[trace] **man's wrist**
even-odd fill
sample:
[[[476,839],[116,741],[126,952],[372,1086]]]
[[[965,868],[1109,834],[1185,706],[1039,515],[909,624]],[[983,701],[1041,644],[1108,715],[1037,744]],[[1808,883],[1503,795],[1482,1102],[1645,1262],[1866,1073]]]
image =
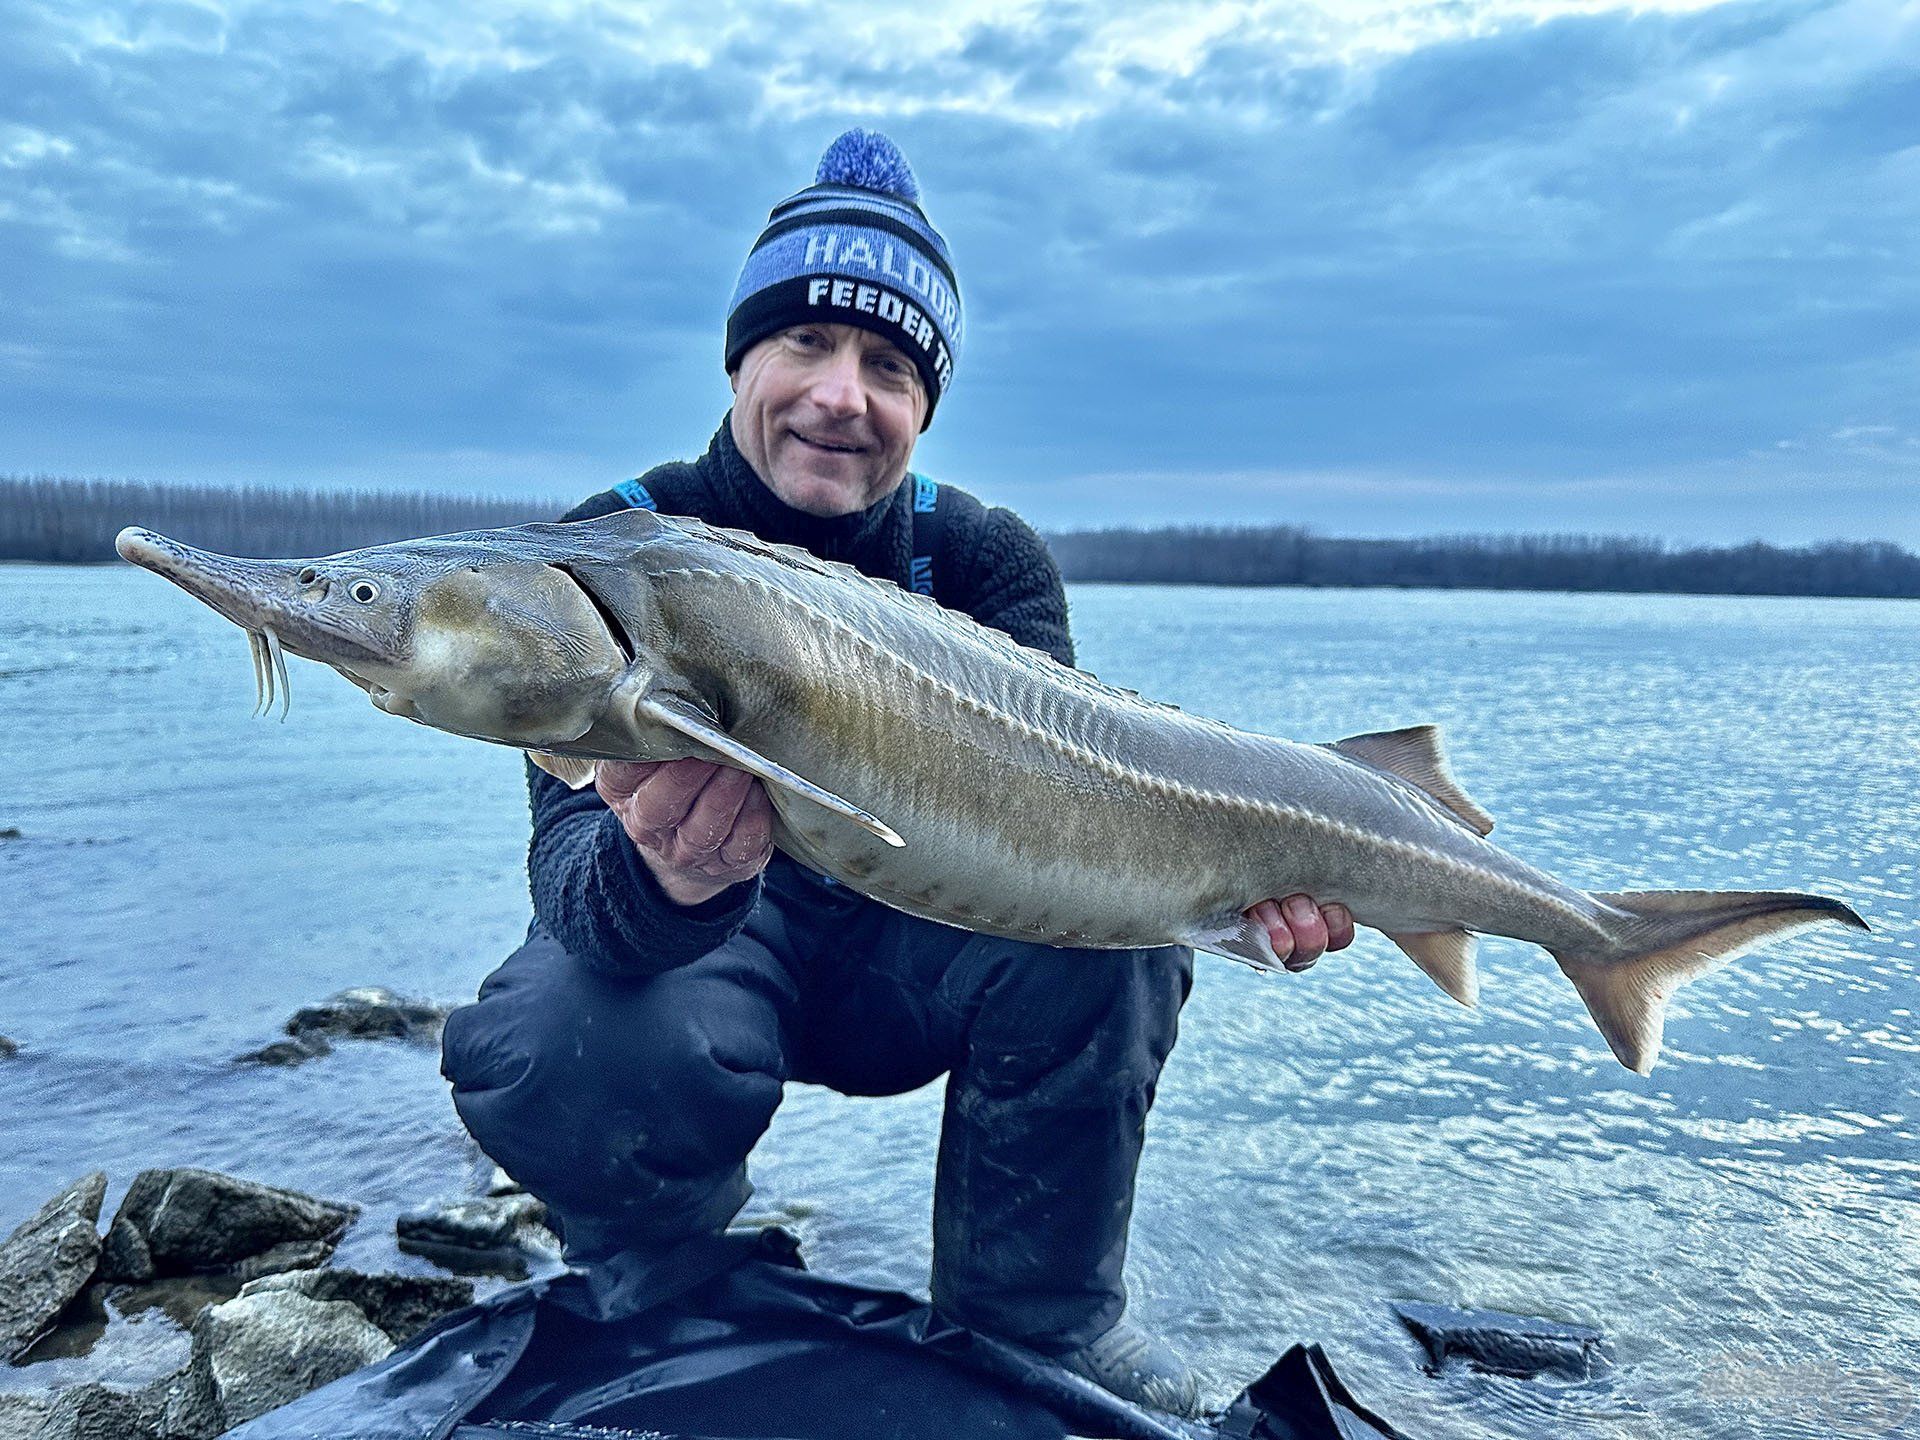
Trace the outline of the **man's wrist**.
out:
[[[725,891],[735,882],[725,881],[693,881],[682,876],[663,873],[649,864],[656,883],[664,895],[680,908],[694,908],[713,899]]]

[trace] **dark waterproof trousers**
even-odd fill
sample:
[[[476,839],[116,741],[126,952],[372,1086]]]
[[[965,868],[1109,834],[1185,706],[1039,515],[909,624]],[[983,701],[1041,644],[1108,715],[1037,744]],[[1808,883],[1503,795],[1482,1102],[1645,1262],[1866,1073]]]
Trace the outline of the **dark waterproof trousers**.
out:
[[[695,961],[651,978],[617,979],[583,965],[539,927],[446,1024],[443,1064],[461,1118],[484,1150],[558,1215],[572,1253],[658,1249],[724,1226],[749,1196],[745,1158],[769,1123],[789,1079],[853,1095],[891,1095],[949,1076],[935,1187],[932,1301],[956,1321],[1060,1354],[1102,1334],[1123,1312],[1122,1266],[1144,1124],[1191,980],[1190,950],[1077,951],[988,937],[907,916],[823,884],[777,858],[760,901],[736,938]]]

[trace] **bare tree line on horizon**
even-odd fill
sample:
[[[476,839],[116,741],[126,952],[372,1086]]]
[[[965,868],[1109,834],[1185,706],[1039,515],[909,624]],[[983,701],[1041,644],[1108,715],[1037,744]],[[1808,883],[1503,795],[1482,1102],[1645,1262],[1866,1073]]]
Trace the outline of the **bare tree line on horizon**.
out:
[[[1920,598],[1920,557],[1887,541],[1836,541],[1786,548],[1758,541],[1728,546],[1678,546],[1651,539],[1591,534],[1453,535],[1411,539],[1330,538],[1297,526],[1118,528],[1050,534],[1047,541],[1067,580],[1268,586],[1445,588]]]
[[[136,481],[0,476],[0,559],[80,563],[114,560],[113,537],[129,524],[153,529],[200,548],[253,557],[318,556],[404,538],[558,518],[555,505],[535,500],[411,491],[291,490],[259,486],[159,485]]]
[[[1757,542],[1730,546],[1678,546],[1651,539],[1600,535],[1440,536],[1413,540],[1325,537],[1298,525],[1101,528],[1050,534],[1047,539],[1068,581],[1273,586],[1451,588],[1920,598],[1920,556],[1886,541],[1836,541],[1797,548]],[[80,563],[111,560],[113,536],[127,524],[143,525],[210,550],[256,556],[316,556],[409,537],[554,519],[560,507],[549,501],[411,491],[331,491],[0,476],[0,559]]]

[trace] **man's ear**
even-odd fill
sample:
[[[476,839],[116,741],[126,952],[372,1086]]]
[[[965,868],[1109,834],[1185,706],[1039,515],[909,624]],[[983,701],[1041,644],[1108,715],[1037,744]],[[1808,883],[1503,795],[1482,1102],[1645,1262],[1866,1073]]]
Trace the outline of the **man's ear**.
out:
[[[729,382],[731,392],[737,396],[738,390],[738,378],[739,374],[738,367],[736,367],[727,371]]]

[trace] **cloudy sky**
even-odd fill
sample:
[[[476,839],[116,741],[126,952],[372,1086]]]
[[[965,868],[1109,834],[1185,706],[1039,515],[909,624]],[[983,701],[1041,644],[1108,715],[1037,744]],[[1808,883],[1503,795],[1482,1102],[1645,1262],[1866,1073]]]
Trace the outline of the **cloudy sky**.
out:
[[[865,0],[529,4],[0,1],[0,472],[439,487],[572,498],[702,445],[727,403],[719,340],[733,277],[770,204],[810,180],[820,148],[847,124],[883,127],[904,147],[953,249],[969,316],[969,348],[916,464],[1054,527],[1115,521],[1298,521],[1334,533],[1581,529],[1715,539],[1875,536],[1920,543],[1920,2],[1871,0],[1613,5],[1556,0],[911,5],[889,17]]]

